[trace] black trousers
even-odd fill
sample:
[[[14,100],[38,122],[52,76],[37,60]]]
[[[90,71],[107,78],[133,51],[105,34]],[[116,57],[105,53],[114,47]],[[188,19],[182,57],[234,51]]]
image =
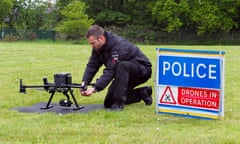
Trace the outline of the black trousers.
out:
[[[104,101],[104,106],[107,108],[111,107],[114,104],[124,105],[138,102],[142,100],[143,92],[144,91],[140,88],[133,89],[137,86],[147,81],[151,76],[152,71],[151,67],[145,66],[141,64],[140,64],[136,61],[123,61],[119,63],[118,64],[116,70],[114,79],[109,87],[107,94]]]

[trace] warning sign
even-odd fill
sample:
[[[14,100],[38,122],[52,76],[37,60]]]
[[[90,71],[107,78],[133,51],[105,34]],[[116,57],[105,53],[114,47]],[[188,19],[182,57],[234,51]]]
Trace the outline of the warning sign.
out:
[[[178,90],[178,104],[183,105],[199,107],[204,108],[209,108],[218,109],[219,107],[219,102],[220,92],[219,90],[203,89],[195,88],[191,88],[179,87]]]
[[[173,93],[170,87],[168,86],[167,86],[164,91],[161,97],[160,102],[160,103],[175,104],[176,104],[176,101],[175,101]]]

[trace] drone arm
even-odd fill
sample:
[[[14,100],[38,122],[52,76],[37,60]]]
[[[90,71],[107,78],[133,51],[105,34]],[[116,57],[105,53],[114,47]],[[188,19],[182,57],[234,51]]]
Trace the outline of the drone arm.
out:
[[[20,79],[20,88],[19,92],[22,93],[26,93],[26,88],[34,88],[32,89],[37,88],[42,88],[47,91],[48,91],[50,87],[55,87],[55,85],[51,83],[48,83],[47,78],[43,78],[43,85],[23,85],[23,81],[24,80]]]
[[[77,84],[78,83],[74,83],[70,84],[67,84],[62,87],[73,88],[80,88],[85,90],[86,88],[87,90],[87,85]],[[94,86],[94,84],[90,84],[88,85]]]

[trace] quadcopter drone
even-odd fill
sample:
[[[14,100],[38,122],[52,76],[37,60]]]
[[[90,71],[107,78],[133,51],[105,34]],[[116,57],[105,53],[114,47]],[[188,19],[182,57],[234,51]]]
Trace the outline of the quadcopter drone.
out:
[[[73,88],[87,89],[87,85],[83,85],[75,83],[72,83],[72,77],[70,73],[65,72],[61,73],[58,73],[54,74],[54,83],[49,83],[46,77],[43,78],[43,85],[23,85],[23,81],[24,80],[20,79],[20,93],[26,93],[26,88],[40,88],[50,93],[50,96],[46,106],[40,108],[43,109],[48,109],[53,107],[51,104],[52,99],[55,93],[58,92],[63,93],[67,98],[68,99],[63,99],[59,101],[59,105],[61,106],[68,107],[72,107],[70,106],[74,103],[70,100],[70,96],[71,95],[75,105],[75,109],[74,107],[73,110],[78,110],[84,108],[84,106],[80,106],[77,102],[77,101],[73,93]],[[69,96],[69,92],[70,94]]]

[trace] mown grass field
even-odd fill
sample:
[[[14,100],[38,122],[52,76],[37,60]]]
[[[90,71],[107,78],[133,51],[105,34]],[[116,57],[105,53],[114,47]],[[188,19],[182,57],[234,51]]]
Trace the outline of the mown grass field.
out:
[[[51,113],[37,114],[39,113],[21,113],[9,109],[22,106],[29,106],[40,102],[44,102],[48,100],[49,94],[43,91],[27,90],[27,94],[24,95],[19,93],[19,79],[23,77],[24,83],[33,84],[41,84],[43,76],[48,77],[49,81],[53,81],[53,75],[57,72],[71,72],[74,82],[81,82],[83,71],[89,56],[91,48],[87,45],[79,45],[67,43],[63,43],[39,42],[34,43],[30,42],[4,43],[0,42],[0,47],[0,143],[7,144],[24,143],[38,143],[42,144],[69,143],[120,144],[124,143],[155,144],[173,144],[180,143],[189,144],[224,143],[229,144],[240,143],[240,96],[239,92],[240,86],[240,46],[172,46],[150,45],[138,45],[149,57],[153,64],[153,70],[155,70],[156,52],[155,48],[162,47],[188,49],[221,50],[226,51],[225,62],[225,116],[223,120],[208,120],[192,119],[167,115],[160,115],[155,113],[155,104],[146,108],[143,102],[126,106],[122,112],[109,112],[103,109],[83,114],[73,114],[59,115]],[[83,105],[94,104],[102,104],[106,90],[89,97],[82,97],[76,89],[74,92],[79,103]],[[64,96],[57,93],[52,101],[57,102]],[[145,84],[154,86],[154,74],[151,79]],[[155,99],[155,93],[153,95]]]

